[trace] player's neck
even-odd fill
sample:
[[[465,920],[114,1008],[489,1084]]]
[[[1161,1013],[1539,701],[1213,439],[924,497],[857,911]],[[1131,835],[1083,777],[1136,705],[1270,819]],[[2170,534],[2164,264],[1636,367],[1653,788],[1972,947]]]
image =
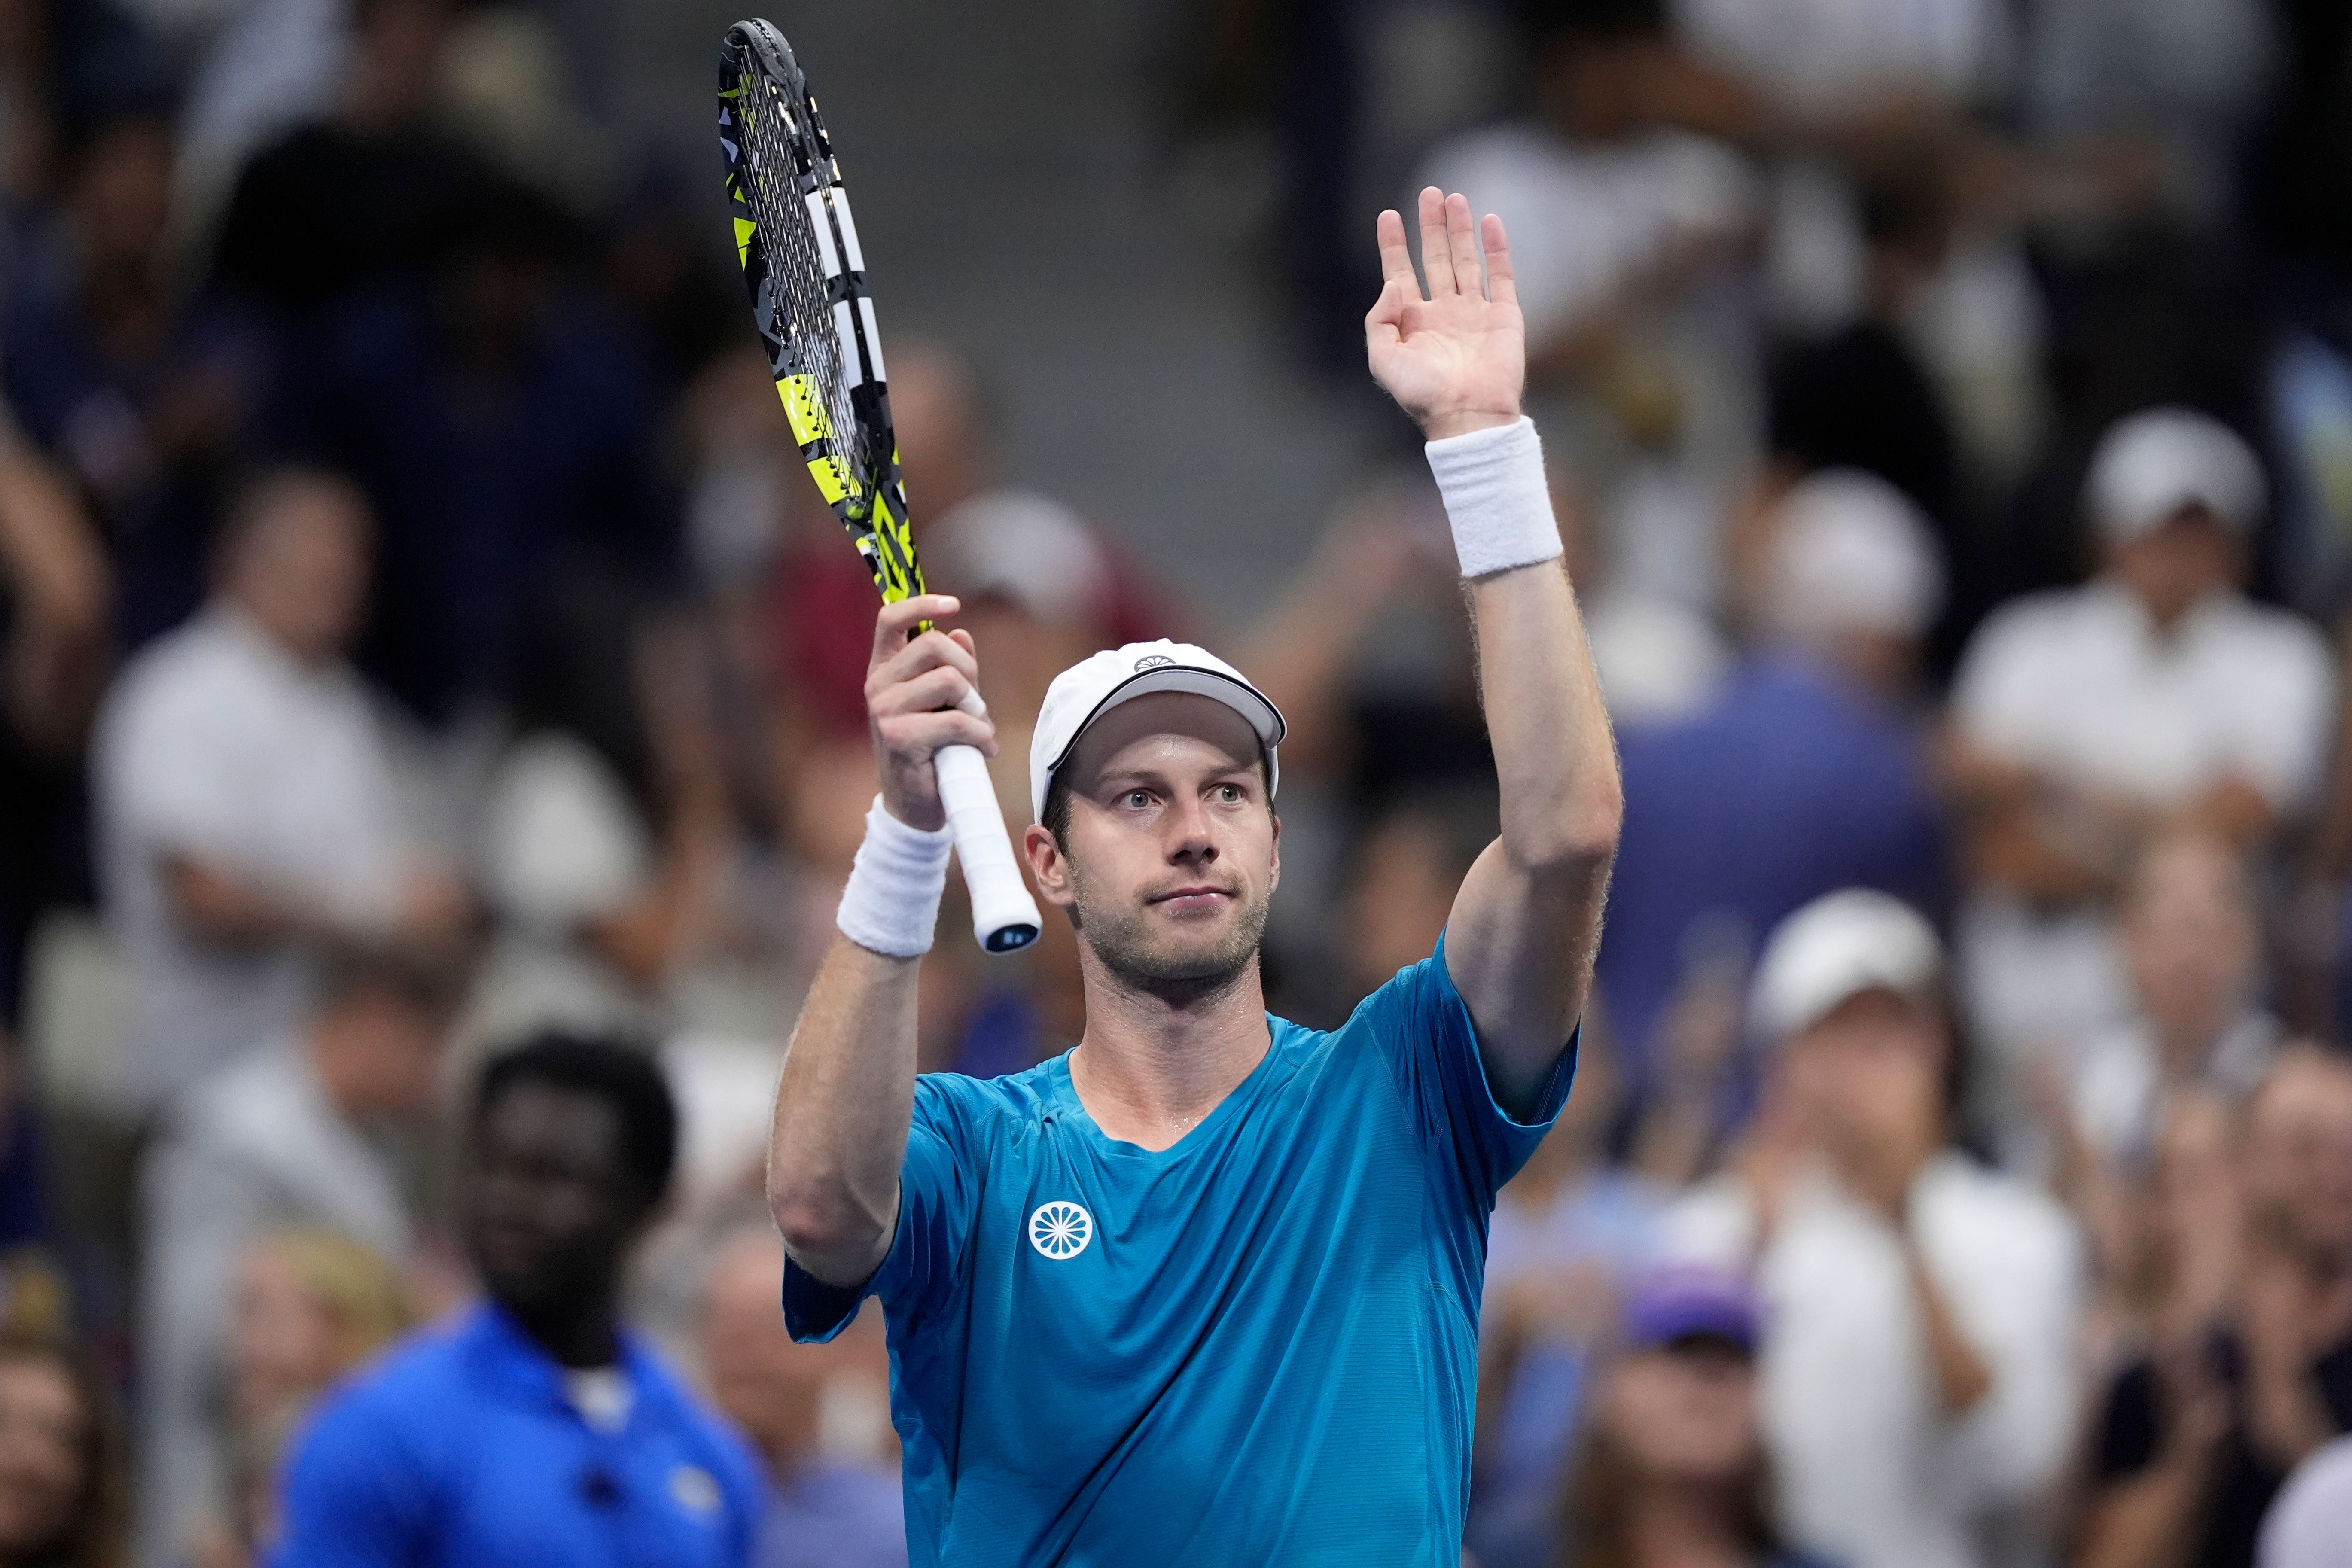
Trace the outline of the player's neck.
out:
[[[1085,963],[1086,1031],[1069,1063],[1072,1080],[1083,1106],[1107,1136],[1155,1151],[1171,1147],[1211,1113],[1261,1062],[1271,1045],[1260,972],[1253,961],[1223,984],[1194,994],[1166,994],[1127,985],[1089,962]]]

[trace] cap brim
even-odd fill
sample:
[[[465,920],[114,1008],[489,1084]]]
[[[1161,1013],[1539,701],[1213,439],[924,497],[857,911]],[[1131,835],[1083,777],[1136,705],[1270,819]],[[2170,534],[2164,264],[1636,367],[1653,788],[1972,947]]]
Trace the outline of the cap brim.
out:
[[[1277,709],[1251,685],[1220,671],[1169,663],[1132,674],[1105,694],[1076,726],[1069,740],[1047,765],[1047,773],[1058,773],[1091,725],[1114,708],[1139,697],[1161,691],[1176,691],[1205,697],[1227,706],[1247,720],[1270,755],[1286,732],[1286,723]]]

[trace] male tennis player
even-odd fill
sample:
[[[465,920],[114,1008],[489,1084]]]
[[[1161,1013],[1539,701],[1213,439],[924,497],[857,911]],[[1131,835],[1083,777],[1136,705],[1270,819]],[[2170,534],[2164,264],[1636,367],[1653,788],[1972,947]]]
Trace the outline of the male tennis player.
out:
[[[1533,1149],[1566,1098],[1622,805],[1611,736],[1521,397],[1525,341],[1502,225],[1432,189],[1420,196],[1423,299],[1398,213],[1378,220],[1385,288],[1366,325],[1372,374],[1424,430],[1468,586],[1500,792],[1502,833],[1468,872],[1435,953],[1383,985],[1335,1033],[1309,1031],[1265,1012],[1256,952],[1280,867],[1274,796],[1282,718],[1242,675],[1197,647],[1157,642],[1093,656],[1055,680],[1034,729],[1027,858],[1039,889],[1078,930],[1088,1016],[1075,1050],[994,1081],[916,1073],[917,960],[929,943],[949,854],[929,757],[949,742],[993,746],[987,722],[949,709],[976,682],[975,647],[964,632],[907,632],[957,607],[933,595],[882,611],[866,689],[882,785],[824,963],[785,1058],[772,1140],[769,1194],[788,1247],[783,1308],[796,1336],[827,1337],[872,1293],[887,1309],[912,1560],[918,1564],[1457,1565],[1464,1521],[1486,1231],[1496,1192]]]

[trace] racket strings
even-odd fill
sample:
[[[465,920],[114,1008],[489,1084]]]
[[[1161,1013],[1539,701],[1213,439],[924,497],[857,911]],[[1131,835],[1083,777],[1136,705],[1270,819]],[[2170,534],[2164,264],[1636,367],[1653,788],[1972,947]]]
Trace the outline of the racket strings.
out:
[[[782,128],[787,110],[774,84],[762,75],[747,71],[739,102],[756,104],[739,127],[748,156],[741,184],[755,222],[771,253],[768,274],[776,333],[789,345],[825,407],[836,457],[863,496],[871,496],[878,467],[865,422],[859,418],[851,396],[852,370],[845,364],[825,271],[812,227],[813,216],[799,195],[796,176],[802,163]]]

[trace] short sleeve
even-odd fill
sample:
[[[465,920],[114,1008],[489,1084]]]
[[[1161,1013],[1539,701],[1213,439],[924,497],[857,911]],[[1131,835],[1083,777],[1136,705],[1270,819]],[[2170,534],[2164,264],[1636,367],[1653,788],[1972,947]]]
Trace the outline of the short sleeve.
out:
[[[186,687],[185,672],[150,665],[140,670],[114,720],[102,762],[104,786],[116,819],[113,826],[144,849],[199,854],[221,854],[235,847],[237,828],[247,817],[245,785],[214,730],[217,716]]]
[[[1970,640],[1956,673],[1949,706],[1956,725],[1972,742],[2012,760],[2031,760],[2042,750],[2043,701],[2052,663],[2042,646],[2042,605],[2030,601],[1996,613]]]
[[[424,1560],[434,1492],[432,1483],[386,1422],[362,1402],[363,1391],[354,1390],[331,1399],[295,1443],[280,1476],[281,1521],[279,1539],[262,1556],[268,1568],[403,1568]]]
[[[1567,1100],[1579,1051],[1577,1036],[1571,1035],[1538,1095],[1531,1120],[1520,1122],[1498,1104],[1489,1083],[1469,1009],[1452,981],[1445,959],[1445,939],[1442,935],[1433,956],[1402,971],[1360,1005],[1347,1028],[1366,1027],[1391,1061],[1426,1142],[1444,1157],[1465,1193],[1484,1213],[1492,1209],[1496,1194],[1533,1152]]]
[[[889,1252],[863,1287],[843,1288],[820,1280],[787,1258],[783,1286],[783,1306],[788,1329],[803,1343],[828,1341],[845,1329],[866,1295],[877,1296],[895,1321],[911,1319],[936,1311],[959,1286],[961,1263],[975,1209],[977,1156],[971,1117],[958,1087],[970,1088],[973,1080],[940,1073],[918,1077],[902,1172],[898,1221]]]
[[[2249,661],[2249,677],[2239,683],[2230,711],[2237,725],[2232,765],[2280,811],[2296,811],[2309,803],[2324,774],[2335,705],[2336,679],[2333,658],[2325,639],[2302,624],[2280,613],[2266,629],[2275,634],[2260,662]]]

